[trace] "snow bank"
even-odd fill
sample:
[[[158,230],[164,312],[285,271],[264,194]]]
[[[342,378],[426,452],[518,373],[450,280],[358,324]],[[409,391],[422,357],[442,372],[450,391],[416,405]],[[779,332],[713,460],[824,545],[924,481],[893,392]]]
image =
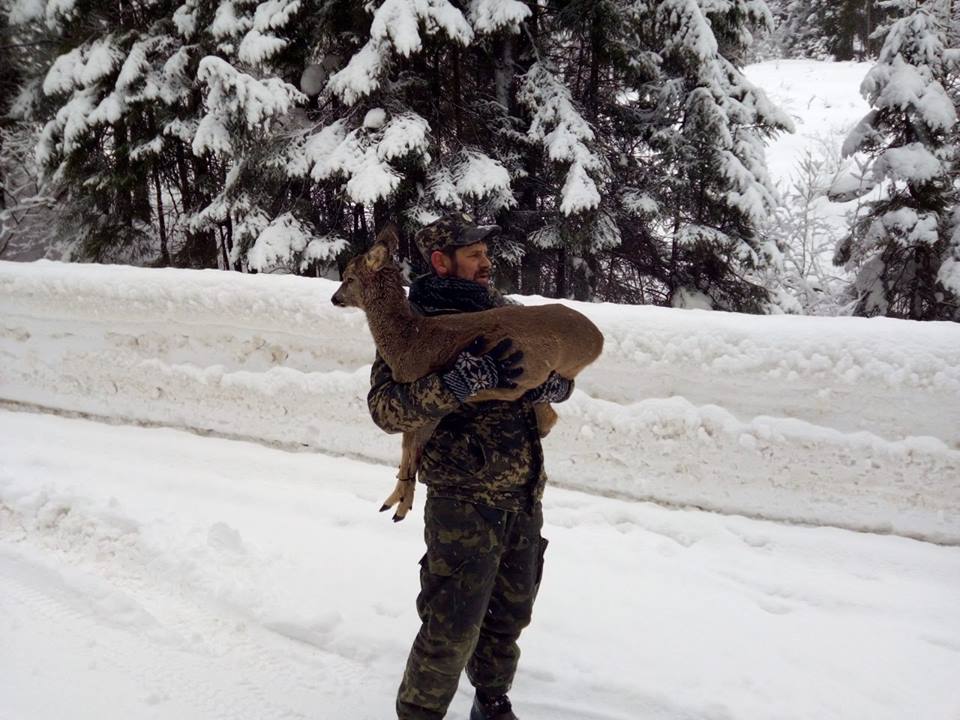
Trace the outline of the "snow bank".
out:
[[[562,420],[545,443],[552,482],[597,493],[695,506],[726,512],[895,533],[960,544],[960,325],[852,318],[758,317],[691,310],[571,303],[601,326],[607,339],[603,357],[581,377],[572,400],[558,407]],[[369,421],[365,401],[373,346],[361,312],[334,308],[329,301],[337,283],[316,279],[203,271],[41,263],[0,263],[0,399],[133,422],[175,426],[392,463],[399,458],[399,438],[384,435]]]

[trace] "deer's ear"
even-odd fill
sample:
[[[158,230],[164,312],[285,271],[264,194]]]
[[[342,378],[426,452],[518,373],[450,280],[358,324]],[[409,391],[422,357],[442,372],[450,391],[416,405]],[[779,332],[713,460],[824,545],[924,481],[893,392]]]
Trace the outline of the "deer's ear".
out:
[[[388,222],[377,235],[376,242],[386,246],[390,254],[396,253],[399,245],[399,232],[396,224],[392,222]]]
[[[365,260],[368,269],[376,271],[385,266],[388,262],[390,258],[390,251],[385,244],[378,242],[366,253]]]

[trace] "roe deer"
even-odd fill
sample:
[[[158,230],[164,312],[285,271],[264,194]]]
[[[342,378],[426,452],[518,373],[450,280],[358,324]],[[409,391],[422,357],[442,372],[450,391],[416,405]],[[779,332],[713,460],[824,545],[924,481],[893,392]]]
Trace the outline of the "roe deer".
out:
[[[399,270],[391,259],[399,240],[395,226],[391,222],[381,230],[374,245],[365,253],[350,260],[343,272],[342,283],[331,299],[334,305],[358,307],[364,311],[378,351],[391,370],[394,381],[407,383],[448,367],[478,336],[484,336],[488,349],[507,337],[523,355],[521,365],[525,371],[516,379],[517,387],[482,391],[468,401],[516,400],[527,391],[543,383],[553,370],[569,380],[600,356],[604,338],[597,327],[582,314],[561,304],[534,306],[506,306],[484,311],[427,317],[414,313],[405,295]],[[402,520],[412,506],[416,474],[422,449],[438,423],[430,423],[416,431],[404,433],[397,486],[380,510],[385,510],[399,502],[393,521]],[[545,436],[556,422],[558,416],[548,403],[535,404],[540,435]]]

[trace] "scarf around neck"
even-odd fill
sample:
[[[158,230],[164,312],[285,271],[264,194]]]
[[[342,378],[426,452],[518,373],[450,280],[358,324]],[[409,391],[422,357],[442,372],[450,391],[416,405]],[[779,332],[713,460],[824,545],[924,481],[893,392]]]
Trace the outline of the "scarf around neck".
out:
[[[507,304],[505,298],[492,286],[487,287],[471,281],[458,278],[443,277],[430,273],[416,279],[410,287],[409,298],[410,302],[426,315],[433,315],[487,310]]]

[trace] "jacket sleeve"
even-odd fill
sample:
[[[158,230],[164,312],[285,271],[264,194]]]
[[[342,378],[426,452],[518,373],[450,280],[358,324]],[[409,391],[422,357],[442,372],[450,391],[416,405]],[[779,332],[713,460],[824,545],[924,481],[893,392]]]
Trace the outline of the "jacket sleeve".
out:
[[[367,399],[369,412],[376,425],[388,433],[413,431],[432,421],[438,420],[460,406],[459,400],[444,384],[439,373],[433,373],[410,383],[398,383],[393,380],[390,368],[378,353],[371,368],[371,387]]]

